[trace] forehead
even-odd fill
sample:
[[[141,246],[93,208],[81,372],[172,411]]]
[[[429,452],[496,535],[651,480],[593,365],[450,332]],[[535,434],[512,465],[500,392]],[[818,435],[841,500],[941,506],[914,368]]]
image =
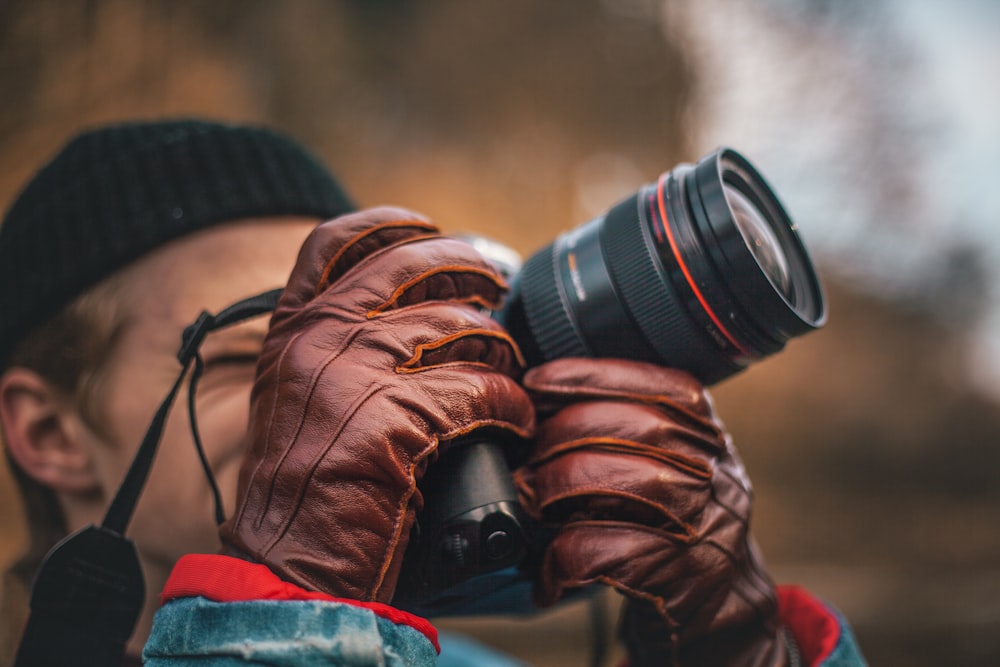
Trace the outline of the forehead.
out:
[[[123,281],[127,306],[135,324],[153,326],[190,323],[203,309],[214,313],[238,300],[285,284],[302,242],[319,221],[307,218],[268,218],[236,221],[206,229],[171,242],[141,258],[123,270]]]

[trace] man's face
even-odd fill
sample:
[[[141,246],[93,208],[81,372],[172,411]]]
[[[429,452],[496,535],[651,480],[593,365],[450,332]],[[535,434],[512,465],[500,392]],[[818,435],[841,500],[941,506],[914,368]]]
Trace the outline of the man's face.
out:
[[[127,268],[126,311],[130,320],[103,369],[99,407],[103,437],[92,433],[87,436],[105,501],[110,502],[155,412],[181,370],[176,358],[182,330],[204,310],[214,313],[243,298],[285,285],[299,248],[317,221],[305,219],[269,219],[233,223],[204,230],[162,247]],[[169,568],[184,553],[212,553],[218,549],[211,490],[197,456],[188,422],[186,382],[168,418],[152,470],[128,531],[148,566]],[[206,366],[196,393],[197,420],[206,455],[218,481],[227,514],[233,511],[248,419],[249,394],[268,321],[267,315],[209,334],[200,349]]]

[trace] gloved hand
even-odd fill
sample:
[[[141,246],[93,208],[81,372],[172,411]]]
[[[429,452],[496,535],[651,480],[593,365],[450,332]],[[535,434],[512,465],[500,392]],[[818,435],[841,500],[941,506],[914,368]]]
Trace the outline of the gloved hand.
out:
[[[308,589],[356,600],[390,602],[414,517],[423,502],[416,483],[440,451],[455,438],[485,425],[529,438],[535,416],[529,399],[513,378],[521,369],[520,355],[508,334],[479,308],[496,306],[506,286],[496,272],[467,244],[440,236],[432,225],[407,210],[380,208],[345,216],[319,226],[306,241],[272,319],[258,365],[252,396],[248,451],[241,469],[236,512],[220,529],[224,552],[265,564],[280,577]]]
[[[642,363],[609,359],[562,359],[531,369],[523,380],[534,400],[539,420],[536,448],[528,463],[514,473],[523,504],[534,517],[560,529],[544,555],[535,593],[541,605],[551,605],[571,589],[594,583],[608,584],[627,596],[620,632],[629,654],[630,667],[677,665],[783,666],[789,660],[779,627],[774,589],[762,567],[748,530],[752,495],[747,475],[702,386],[687,373]]]

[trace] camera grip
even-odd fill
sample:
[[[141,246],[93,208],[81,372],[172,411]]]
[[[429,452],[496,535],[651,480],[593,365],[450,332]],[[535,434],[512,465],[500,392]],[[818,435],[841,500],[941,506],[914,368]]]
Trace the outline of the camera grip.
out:
[[[394,602],[399,607],[427,615],[444,612],[455,604],[468,600],[473,587],[479,595],[484,585],[494,588],[497,582],[481,576],[509,569],[521,563],[527,552],[529,538],[523,511],[518,500],[501,444],[483,435],[468,437],[456,442],[430,467],[420,484],[424,497],[424,505],[412,532]]]

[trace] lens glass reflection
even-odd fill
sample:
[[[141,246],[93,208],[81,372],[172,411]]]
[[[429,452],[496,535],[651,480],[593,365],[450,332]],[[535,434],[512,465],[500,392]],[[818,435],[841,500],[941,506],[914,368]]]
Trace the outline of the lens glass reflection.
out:
[[[746,245],[771,282],[790,302],[794,302],[790,271],[787,259],[780,243],[772,228],[756,206],[739,190],[726,183],[724,187],[725,195],[732,211],[735,223]]]

